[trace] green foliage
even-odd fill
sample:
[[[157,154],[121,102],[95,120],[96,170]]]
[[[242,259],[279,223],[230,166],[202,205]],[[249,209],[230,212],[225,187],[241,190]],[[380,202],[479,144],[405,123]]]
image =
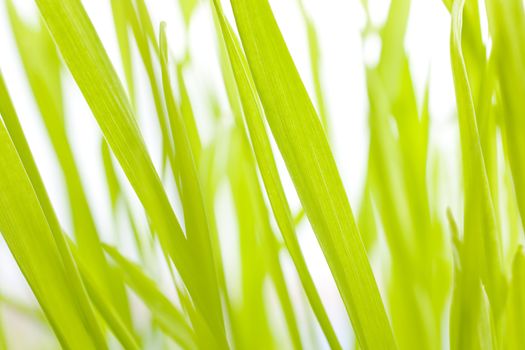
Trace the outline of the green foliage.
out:
[[[521,349],[525,341],[525,255],[522,247],[525,224],[525,15],[522,0],[450,0],[439,5],[450,14],[450,56],[455,95],[458,150],[454,154],[461,167],[459,178],[442,177],[439,151],[434,148],[430,80],[419,90],[405,45],[412,1],[392,0],[384,24],[373,23],[368,1],[361,1],[365,19],[361,39],[378,38],[382,44],[377,63],[365,66],[369,135],[368,164],[360,203],[350,203],[331,145],[333,119],[322,77],[326,58],[314,17],[303,0],[293,2],[304,24],[312,97],[295,64],[269,0],[178,0],[185,39],[191,40],[192,20],[197,9],[209,11],[216,37],[216,53],[211,46],[208,61],[217,60],[223,85],[199,90],[190,71],[195,63],[188,42],[181,57],[172,53],[166,23],[157,23],[146,0],[110,0],[110,7],[120,57],[112,62],[81,0],[34,0],[40,14],[36,23],[23,18],[14,0],[4,1],[20,64],[61,173],[71,224],[70,233],[62,225],[67,219],[58,215],[41,175],[9,89],[12,84],[0,75],[0,233],[34,296],[35,305],[0,293],[0,310],[9,309],[37,323],[66,349],[149,348],[216,349],[345,348],[374,349]],[[65,75],[71,74],[103,136],[96,140],[106,188],[93,193],[109,201],[110,228],[98,224],[88,188],[68,130],[81,105],[67,110]],[[337,326],[330,307],[339,302],[328,299],[312,272],[312,264],[320,263],[301,242],[301,231],[306,226],[316,238],[340,297],[346,330]],[[145,121],[158,128],[160,158],[145,141]],[[0,349],[15,347],[7,319],[0,323]],[[457,203],[440,193],[454,184],[460,188]],[[201,113],[206,110],[213,114],[203,129]],[[354,344],[345,343],[342,332],[354,335]],[[151,103],[150,111],[140,107],[144,98]],[[372,270],[375,257],[383,264]],[[233,18],[228,18],[227,3],[233,11]],[[292,205],[295,192],[299,203]]]

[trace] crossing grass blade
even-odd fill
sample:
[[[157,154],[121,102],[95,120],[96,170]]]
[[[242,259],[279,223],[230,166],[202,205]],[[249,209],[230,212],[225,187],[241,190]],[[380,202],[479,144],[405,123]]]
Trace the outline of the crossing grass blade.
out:
[[[388,319],[363,245],[338,171],[321,123],[292,60],[269,5],[267,1],[241,1],[233,0],[232,5],[237,25],[252,74],[269,124],[297,190],[299,197],[327,260],[351,320],[361,348],[396,348]]]
[[[309,272],[296,235],[290,208],[280,179],[263,118],[263,113],[252,78],[249,72],[249,68],[231,28],[225,18],[220,7],[215,7],[224,42],[228,52],[232,70],[238,89],[238,93],[242,102],[244,119],[245,119],[251,142],[272,208],[283,237],[295,265],[311,306],[331,346],[336,349],[341,347],[320,298]]]
[[[105,250],[115,262],[117,266],[122,272],[127,283],[130,287],[141,299],[148,307],[157,321],[169,336],[173,338],[177,342],[185,349],[194,349],[196,345],[195,335],[190,327],[181,311],[176,308],[164,295],[158,288],[155,282],[143,273],[141,267],[130,261],[118,252],[115,248],[106,245]]]
[[[202,279],[192,258],[189,246],[178,220],[175,215],[148,153],[137,125],[135,117],[123,88],[92,24],[79,0],[58,1],[37,0],[40,11],[69,69],[92,111],[106,139],[143,206],[149,219],[154,231],[158,235],[162,248],[174,262],[176,267],[187,287],[198,312],[208,313],[213,312],[213,316],[206,319],[218,336],[225,333],[219,330],[222,326],[222,317],[218,313],[221,307],[217,305],[216,288],[209,288],[210,283],[216,283],[208,278]]]

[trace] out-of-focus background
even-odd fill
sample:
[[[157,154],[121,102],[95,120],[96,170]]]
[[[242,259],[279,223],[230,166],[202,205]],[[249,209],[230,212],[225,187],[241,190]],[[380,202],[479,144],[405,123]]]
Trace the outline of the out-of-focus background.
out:
[[[366,172],[368,148],[367,93],[365,82],[365,66],[376,64],[381,50],[379,37],[362,37],[365,14],[360,0],[304,0],[304,4],[317,29],[321,48],[321,72],[329,119],[329,133],[334,154],[353,209],[358,209]],[[440,154],[442,176],[456,177],[460,160],[456,157],[458,146],[457,126],[455,118],[454,94],[449,55],[450,16],[440,0],[418,0],[412,2],[405,44],[418,94],[422,92],[428,80],[430,91],[431,131],[431,153]],[[197,121],[204,143],[211,137],[209,125],[213,112],[206,103],[206,95],[218,92],[219,103],[226,104],[226,97],[221,80],[214,25],[209,3],[203,0],[197,9],[186,34],[180,10],[175,0],[146,0],[156,28],[161,21],[167,21],[170,45],[177,59],[181,59],[187,45],[192,60],[185,74]],[[62,224],[66,230],[71,230],[71,221],[62,174],[47,136],[19,57],[4,3],[0,0],[0,65],[37,163]],[[133,250],[125,251],[129,226],[112,224],[109,198],[101,193],[107,192],[100,150],[101,133],[87,105],[69,73],[65,70],[63,77],[66,94],[65,102],[68,119],[68,131],[99,232],[110,242],[116,238],[111,233],[118,229],[123,251],[132,256]],[[4,242],[0,238],[0,304],[3,320],[11,345],[18,349],[44,349],[58,346],[50,333],[21,310],[32,312],[37,304]],[[299,228],[300,239],[312,274],[342,342],[347,344],[352,341],[347,316],[330,273],[310,227],[303,223]],[[270,0],[271,4],[292,55],[309,92],[313,89],[305,26],[296,0]],[[84,5],[118,73],[123,76],[109,0],[83,0]],[[158,167],[161,162],[160,133],[154,122],[154,109],[148,87],[141,91],[138,83],[137,103],[143,135]],[[227,190],[223,193],[217,222],[223,231],[234,230],[232,207]],[[388,14],[389,0],[369,0],[372,23],[380,25]],[[36,22],[39,15],[33,0],[16,0],[16,5],[20,13],[29,20]],[[381,254],[384,248],[379,243],[372,257],[375,271],[381,285]],[[236,252],[228,253],[228,242],[224,242],[225,269],[236,270]],[[293,209],[300,205],[289,178],[285,176],[285,184]],[[147,78],[144,69],[136,66],[136,78],[146,86]],[[299,284],[292,272],[292,264],[287,263],[290,279]],[[227,15],[234,22],[228,2],[223,0]],[[279,158],[279,166],[284,170],[284,163]],[[448,204],[460,203],[452,198]],[[450,197],[458,192],[451,188]],[[133,202],[138,212],[138,202]],[[231,244],[235,244],[233,234]],[[18,302],[20,308],[13,307]]]

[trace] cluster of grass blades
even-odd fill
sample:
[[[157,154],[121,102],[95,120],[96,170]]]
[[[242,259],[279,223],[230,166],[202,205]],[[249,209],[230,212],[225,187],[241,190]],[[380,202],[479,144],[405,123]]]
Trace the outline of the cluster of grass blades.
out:
[[[459,178],[439,177],[439,154],[432,154],[431,84],[418,92],[405,44],[411,0],[391,0],[385,21],[379,26],[371,19],[368,0],[361,0],[364,42],[372,36],[382,42],[378,60],[364,69],[368,101],[369,148],[366,174],[360,203],[350,203],[330,144],[331,124],[321,68],[323,56],[315,23],[302,0],[294,0],[305,29],[312,81],[310,96],[285,41],[268,0],[179,0],[183,31],[188,31],[197,8],[210,10],[216,43],[209,57],[220,67],[222,86],[200,92],[215,116],[207,127],[212,136],[204,137],[186,69],[193,61],[187,47],[182,58],[175,58],[164,22],[155,24],[145,0],[108,0],[119,50],[119,62],[112,61],[81,0],[33,0],[39,18],[32,22],[20,14],[16,0],[2,0],[21,65],[61,173],[71,224],[67,229],[54,206],[21,123],[8,80],[0,73],[0,232],[35,299],[33,303],[0,292],[0,306],[31,320],[54,338],[41,348],[92,349],[320,349],[522,349],[525,345],[525,252],[521,246],[525,221],[525,15],[523,0],[445,0],[440,4],[450,15],[450,64],[455,91]],[[75,82],[101,132],[99,156],[107,186],[95,195],[107,197],[114,232],[103,232],[90,203],[90,194],[67,128],[78,106],[69,111],[64,81],[66,73]],[[346,328],[337,327],[327,304],[332,304],[311,273],[312,258],[300,243],[297,225],[305,223],[312,229],[337,290]],[[20,348],[5,314],[0,325],[0,349]],[[160,163],[144,139],[144,119],[158,128]],[[381,277],[370,263],[379,246],[383,246],[385,271]],[[440,192],[456,181],[459,202],[452,203]],[[231,202],[225,219],[217,203],[224,191]],[[138,108],[138,91],[147,91],[151,109]],[[298,197],[299,209],[291,204],[290,192]],[[239,257],[233,270],[229,254]],[[219,95],[225,95],[225,106],[218,104]]]

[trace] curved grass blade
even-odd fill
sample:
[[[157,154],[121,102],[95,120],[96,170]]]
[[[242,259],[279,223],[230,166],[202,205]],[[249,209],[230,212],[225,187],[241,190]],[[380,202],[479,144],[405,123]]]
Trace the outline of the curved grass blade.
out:
[[[320,121],[298,73],[275,20],[269,4],[266,0],[231,0],[232,6],[248,62],[272,132],[279,147],[305,210],[333,274],[361,347],[365,349],[381,348],[386,349],[396,348],[390,325],[362,242],[339,174]]]

